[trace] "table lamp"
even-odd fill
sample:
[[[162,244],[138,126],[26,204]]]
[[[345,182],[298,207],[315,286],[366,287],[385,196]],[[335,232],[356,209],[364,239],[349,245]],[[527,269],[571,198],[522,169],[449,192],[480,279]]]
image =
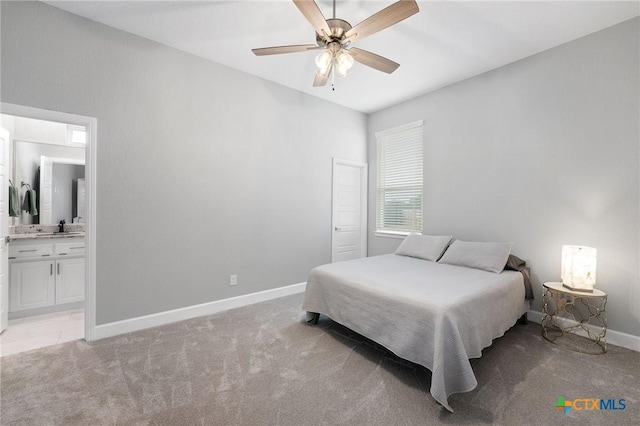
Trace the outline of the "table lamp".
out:
[[[595,248],[583,246],[562,245],[561,277],[563,286],[571,290],[583,292],[593,292],[596,279],[596,269],[597,251]]]

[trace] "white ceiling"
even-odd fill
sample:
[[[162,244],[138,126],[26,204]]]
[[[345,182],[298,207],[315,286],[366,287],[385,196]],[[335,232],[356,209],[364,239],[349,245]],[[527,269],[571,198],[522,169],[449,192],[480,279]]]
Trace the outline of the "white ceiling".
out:
[[[418,1],[420,12],[396,25],[352,44],[400,63],[399,69],[390,75],[356,64],[348,77],[336,80],[335,91],[329,85],[319,88],[312,87],[315,52],[257,57],[251,52],[251,48],[296,44],[315,44],[314,30],[290,0],[175,1],[46,1],[51,5],[105,24],[161,43],[359,111],[369,113],[540,52],[624,21],[640,14],[640,1]],[[338,0],[336,15],[354,25],[394,2],[394,0]],[[326,19],[332,16],[332,0],[316,0]]]

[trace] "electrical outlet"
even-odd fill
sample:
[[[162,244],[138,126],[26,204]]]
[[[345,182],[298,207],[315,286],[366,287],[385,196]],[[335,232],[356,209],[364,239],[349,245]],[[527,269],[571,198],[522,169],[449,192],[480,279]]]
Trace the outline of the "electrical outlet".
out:
[[[230,286],[234,286],[237,285],[237,275],[230,275],[229,278],[229,284]]]

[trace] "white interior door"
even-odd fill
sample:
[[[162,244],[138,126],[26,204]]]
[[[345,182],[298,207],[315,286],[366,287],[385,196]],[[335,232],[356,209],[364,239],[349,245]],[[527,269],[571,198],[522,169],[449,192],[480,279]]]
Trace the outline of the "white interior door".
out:
[[[9,297],[8,282],[8,249],[6,241],[6,237],[8,229],[8,178],[7,174],[9,170],[8,164],[10,139],[8,130],[0,128],[0,225],[0,332],[6,329],[8,325]]]
[[[354,259],[366,256],[367,227],[366,222],[367,196],[367,164],[335,159],[333,159],[333,168],[332,209],[332,262]]]
[[[53,186],[52,166],[53,164],[51,158],[45,156],[41,156],[40,173],[40,183],[39,206],[39,224],[52,224],[52,208]]]

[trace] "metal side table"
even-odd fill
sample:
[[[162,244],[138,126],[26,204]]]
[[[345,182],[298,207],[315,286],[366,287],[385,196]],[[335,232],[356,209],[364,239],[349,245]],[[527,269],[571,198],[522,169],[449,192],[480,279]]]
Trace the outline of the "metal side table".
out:
[[[602,354],[607,352],[606,339],[607,324],[606,319],[606,308],[607,294],[601,290],[595,289],[591,292],[581,292],[568,289],[558,282],[548,282],[543,284],[542,310],[543,315],[542,322],[542,334],[545,339],[557,345],[571,350],[588,354]]]

